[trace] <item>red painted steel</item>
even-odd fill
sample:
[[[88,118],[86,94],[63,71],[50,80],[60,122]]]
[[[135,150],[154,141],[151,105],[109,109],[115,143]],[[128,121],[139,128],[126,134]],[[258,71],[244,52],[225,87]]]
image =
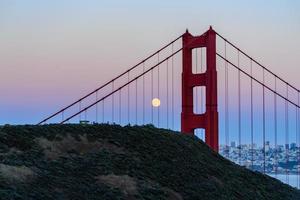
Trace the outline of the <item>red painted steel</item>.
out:
[[[193,135],[195,129],[200,128],[205,129],[205,141],[213,150],[218,151],[219,147],[218,142],[218,121],[217,98],[217,81],[216,58],[216,32],[210,26],[210,29],[202,35],[198,36],[193,36],[187,31],[183,36],[182,65],[183,65],[182,78],[182,102],[181,125],[181,130],[183,133]],[[206,48],[206,72],[199,74],[193,74],[192,69],[192,48]],[[194,102],[193,104],[193,88],[197,86],[202,86],[206,87],[206,109],[205,113],[199,114],[195,114],[193,111]]]

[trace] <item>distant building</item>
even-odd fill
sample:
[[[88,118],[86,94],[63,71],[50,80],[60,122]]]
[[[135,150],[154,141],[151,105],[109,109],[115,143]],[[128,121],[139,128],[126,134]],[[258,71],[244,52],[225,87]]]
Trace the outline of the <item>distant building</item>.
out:
[[[234,148],[236,147],[236,144],[233,140],[231,143],[231,146],[229,147]]]
[[[265,143],[265,151],[268,151],[266,152],[270,151],[270,143],[271,142],[267,141]]]
[[[285,149],[289,149],[289,144],[285,144]]]
[[[290,145],[290,149],[296,149],[297,145],[296,143],[291,143]]]
[[[283,150],[284,146],[282,145],[278,145],[278,150],[281,151]]]

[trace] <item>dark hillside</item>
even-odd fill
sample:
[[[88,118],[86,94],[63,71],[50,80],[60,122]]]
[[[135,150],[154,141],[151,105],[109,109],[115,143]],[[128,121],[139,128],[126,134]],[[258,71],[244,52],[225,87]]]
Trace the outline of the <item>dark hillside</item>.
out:
[[[213,152],[202,142],[196,138],[178,134],[172,131],[146,126],[123,127],[115,125],[54,125],[32,126],[11,126],[7,125],[0,127],[0,199],[81,199],[166,199],[173,200],[188,199],[192,200],[199,199],[282,199],[300,199],[299,191],[272,178],[248,170],[234,164]]]

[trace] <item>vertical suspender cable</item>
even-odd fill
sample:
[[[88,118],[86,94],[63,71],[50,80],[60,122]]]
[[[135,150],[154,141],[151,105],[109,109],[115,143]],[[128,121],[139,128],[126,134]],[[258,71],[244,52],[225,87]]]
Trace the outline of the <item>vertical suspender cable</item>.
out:
[[[98,122],[98,103],[97,103],[95,108],[96,122],[97,124]],[[96,103],[98,100],[98,91],[96,91]]]
[[[112,111],[112,123],[114,123],[114,92],[112,95],[112,105],[111,103],[112,107],[112,109],[111,107]],[[114,90],[114,80],[112,83],[112,93]]]
[[[298,134],[297,136],[298,128],[298,123],[297,125],[298,118],[298,108],[299,107],[295,106],[295,114],[296,116],[295,127],[296,125],[295,129],[296,127],[295,132],[296,141],[295,144],[296,142],[296,148],[297,146],[297,138]],[[295,182],[297,182],[296,185],[297,188],[298,186],[298,180]],[[294,150],[295,147],[293,147],[293,148],[293,152],[295,149]]]
[[[158,92],[158,98],[160,101],[160,66],[159,65],[157,66],[158,70],[158,78],[157,83],[158,81],[157,85],[158,84],[157,88]],[[158,118],[158,127],[160,127],[160,106],[158,106],[158,114],[157,112]],[[158,53],[158,64],[160,62],[159,51]]]
[[[142,90],[143,96],[143,101],[142,105],[143,109],[143,125],[145,122],[145,75],[143,75],[143,92]],[[143,62],[143,74],[145,71],[145,62]]]
[[[226,153],[227,158],[229,158],[229,135],[228,112],[228,67],[227,62],[225,59],[225,133]],[[226,60],[227,58],[227,51],[226,46],[227,42],[225,40],[225,58]]]
[[[251,167],[253,171],[254,155],[254,143],[253,128],[253,77],[252,79],[253,74],[251,73],[253,73],[252,64],[252,58],[250,61],[251,79],[250,77],[251,84],[250,82],[251,86],[251,97],[250,101],[251,107]]]
[[[239,163],[241,166],[241,147],[242,149],[241,140],[241,78],[240,71],[238,68],[238,133],[239,147]],[[239,51],[238,52],[238,67],[239,69],[240,68]]]
[[[288,102],[289,101],[285,100],[285,141],[286,145],[285,143],[286,155],[286,182],[288,185],[289,181],[289,177],[288,173],[289,173],[288,167],[289,159],[289,135],[288,118]],[[287,83],[286,86],[286,99],[290,98],[289,97],[288,91],[289,87]]]
[[[102,104],[102,123],[104,123],[104,116],[105,118],[104,113],[104,107],[105,99],[103,99]]]
[[[127,95],[127,111],[128,123],[129,126],[130,122],[130,84],[128,85],[128,89],[127,92],[128,90]],[[130,71],[128,71],[128,81],[127,79],[128,83],[130,80]]]
[[[81,111],[81,101],[79,101],[79,111]],[[79,123],[81,120],[81,112],[79,115]]]
[[[264,88],[265,80],[265,71],[263,67],[263,87],[262,85],[263,93],[263,172],[265,175],[266,167],[266,158],[265,143],[265,86]]]
[[[167,97],[167,102],[166,100],[167,106],[166,105],[167,111],[167,129],[169,129],[169,80],[168,76],[169,72],[169,63],[168,65],[169,60],[167,58],[166,63],[167,66],[166,67],[167,69],[166,78],[167,82],[166,80],[167,84],[167,95],[166,93]]]
[[[172,72],[172,128],[174,131],[174,56],[172,56],[172,68],[171,66]],[[172,55],[174,52],[174,43],[172,43]]]
[[[153,79],[153,68],[151,71],[151,102],[153,99],[153,92],[154,94],[153,90],[154,92]],[[153,106],[151,106],[151,123],[154,124],[153,119],[153,115],[154,109],[153,111]]]
[[[195,97],[192,98],[195,99],[195,107],[196,113],[199,113],[198,106],[199,108],[199,100],[198,93],[198,89],[196,86],[196,92],[195,90],[196,95],[195,96],[197,97],[193,98]],[[195,52],[195,74],[199,73],[198,72],[198,50],[196,47]],[[195,129],[195,136],[196,134],[198,138],[199,137],[198,134],[199,130],[198,132],[198,129]]]
[[[274,121],[275,143],[275,176],[277,179],[278,167],[278,143],[277,126],[277,93],[276,95],[277,89],[277,78],[275,75],[275,84],[274,101]]]
[[[122,103],[121,99],[121,95],[122,87],[119,91],[119,123],[121,126],[121,101]]]
[[[135,81],[135,104],[136,102],[135,109],[135,122],[136,126],[138,123],[137,123],[138,109],[138,93],[137,95],[138,91],[137,78]]]

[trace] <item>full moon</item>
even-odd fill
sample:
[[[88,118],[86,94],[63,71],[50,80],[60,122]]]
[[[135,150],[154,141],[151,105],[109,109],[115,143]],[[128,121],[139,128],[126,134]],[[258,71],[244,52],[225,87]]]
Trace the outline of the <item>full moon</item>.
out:
[[[159,107],[160,105],[160,99],[156,98],[155,97],[152,101],[152,106],[155,107]]]

